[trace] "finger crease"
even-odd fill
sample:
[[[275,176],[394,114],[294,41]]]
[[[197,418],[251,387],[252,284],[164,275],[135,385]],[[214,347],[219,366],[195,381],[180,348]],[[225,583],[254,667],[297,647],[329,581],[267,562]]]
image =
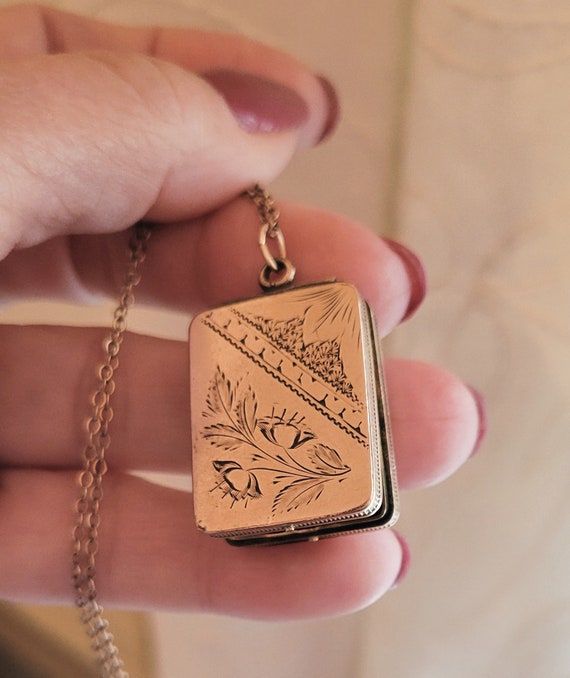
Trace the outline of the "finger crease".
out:
[[[149,32],[147,47],[147,53],[156,58],[157,56],[158,47],[162,33],[162,28],[158,27],[150,27]]]
[[[61,52],[62,48],[56,28],[53,19],[52,12],[47,7],[38,7],[39,18],[41,23],[41,31],[43,35],[44,51],[48,54],[55,54]]]

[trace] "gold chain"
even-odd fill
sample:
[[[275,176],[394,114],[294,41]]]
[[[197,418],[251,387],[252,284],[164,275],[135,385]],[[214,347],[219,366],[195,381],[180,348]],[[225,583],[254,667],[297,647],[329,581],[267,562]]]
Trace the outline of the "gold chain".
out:
[[[76,596],[75,601],[81,612],[81,620],[85,625],[98,659],[102,678],[128,678],[113,637],[108,628],[109,624],[103,615],[103,608],[98,604],[95,579],[96,569],[96,556],[99,545],[100,508],[103,496],[102,483],[107,470],[106,453],[110,445],[109,425],[113,417],[113,410],[110,403],[115,387],[114,375],[119,365],[118,356],[126,328],[126,320],[129,309],[134,302],[134,289],[140,280],[139,267],[145,259],[150,231],[149,225],[137,224],[129,245],[130,257],[120,295],[119,304],[115,310],[110,335],[105,344],[105,359],[99,369],[99,383],[91,401],[92,408],[90,417],[86,425],[87,440],[83,452],[83,468],[79,477],[80,495],[75,506],[77,520],[73,533],[73,583]],[[256,206],[262,224],[259,241],[266,263],[260,274],[260,284],[265,288],[273,288],[291,284],[296,270],[286,256],[284,238],[279,226],[279,213],[270,195],[259,185],[245,193]],[[276,240],[279,251],[277,259],[272,256],[266,243],[267,236]]]
[[[134,300],[134,290],[140,279],[139,268],[145,257],[150,228],[144,224],[137,224],[129,246],[130,258],[124,281],[121,290],[119,303],[115,311],[110,334],[106,342],[106,353],[105,360],[99,369],[99,384],[92,398],[92,412],[87,424],[87,441],[83,451],[83,469],[79,476],[80,496],[76,503],[77,522],[73,534],[74,543],[73,556],[73,582],[76,594],[76,605],[81,609],[81,617],[98,658],[102,678],[128,678],[128,674],[124,669],[101,606],[96,602],[95,561],[98,545],[98,533],[100,522],[100,508],[103,495],[102,482],[107,469],[105,454],[110,444],[109,425],[114,415],[110,402],[115,387],[114,374],[119,364],[118,355],[125,331],[128,311]]]
[[[260,185],[256,184],[253,188],[246,191],[245,193],[252,201],[256,206],[262,224],[267,224],[269,228],[268,236],[273,237],[279,228],[279,222],[280,214],[270,194],[264,189]]]
[[[259,275],[259,282],[262,289],[269,290],[288,286],[292,283],[296,272],[295,268],[287,256],[285,240],[279,224],[280,214],[270,194],[260,186],[256,184],[253,188],[245,192],[246,196],[250,198],[256,207],[261,222],[258,243],[266,263]],[[277,258],[271,253],[267,243],[268,236],[276,242],[278,251]]]

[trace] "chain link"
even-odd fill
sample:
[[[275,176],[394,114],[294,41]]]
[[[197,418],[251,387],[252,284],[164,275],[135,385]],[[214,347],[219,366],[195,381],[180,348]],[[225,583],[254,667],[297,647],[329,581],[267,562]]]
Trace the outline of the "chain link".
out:
[[[252,188],[244,192],[252,201],[256,207],[262,224],[262,226],[268,225],[268,236],[274,238],[280,229],[279,224],[280,213],[274,202],[270,194],[259,185],[257,184]]]
[[[92,398],[92,411],[86,426],[87,438],[83,453],[83,468],[79,477],[80,495],[75,506],[77,520],[73,533],[73,583],[76,595],[76,605],[81,609],[81,617],[98,658],[102,678],[128,678],[128,674],[124,669],[113,636],[108,630],[108,622],[103,616],[103,609],[96,601],[97,592],[95,583],[96,561],[99,539],[100,509],[103,496],[102,481],[108,467],[104,456],[110,445],[109,426],[114,416],[110,401],[115,388],[114,374],[119,365],[118,356],[126,328],[126,321],[129,308],[134,303],[134,289],[140,280],[139,268],[145,258],[150,229],[148,225],[138,223],[129,245],[130,257],[120,294],[119,303],[115,310],[110,334],[105,344],[105,360],[99,369],[98,386]]]
[[[245,195],[250,198],[256,207],[261,223],[258,242],[266,264],[261,271],[259,277],[260,286],[265,290],[284,287],[292,283],[296,272],[295,268],[287,256],[284,237],[279,224],[280,214],[270,194],[260,186],[256,184],[253,188],[246,191]],[[270,251],[267,242],[268,237],[276,242],[278,254],[275,258]]]

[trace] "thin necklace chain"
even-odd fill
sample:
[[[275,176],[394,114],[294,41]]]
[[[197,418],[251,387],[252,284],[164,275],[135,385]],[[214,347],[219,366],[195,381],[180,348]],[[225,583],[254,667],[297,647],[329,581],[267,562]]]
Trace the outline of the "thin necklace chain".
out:
[[[95,561],[99,543],[100,509],[103,496],[102,483],[107,467],[105,456],[110,444],[109,426],[113,416],[111,397],[115,389],[114,375],[119,365],[118,356],[126,328],[126,320],[129,309],[134,302],[134,289],[140,280],[139,268],[145,258],[148,240],[150,236],[150,226],[141,223],[136,225],[129,245],[130,257],[120,294],[119,304],[115,310],[110,335],[105,343],[105,359],[98,372],[98,386],[92,398],[90,419],[86,423],[87,438],[83,453],[83,469],[79,475],[80,495],[75,506],[77,520],[73,534],[73,582],[76,595],[75,601],[81,612],[81,619],[92,642],[92,647],[96,653],[102,678],[128,678],[128,674],[124,669],[113,636],[108,629],[109,624],[103,615],[103,610],[96,600],[97,594],[95,579],[96,570]]]
[[[101,678],[128,678],[112,633],[108,630],[109,624],[103,614],[103,609],[97,601],[96,577],[96,557],[99,546],[100,509],[103,496],[103,479],[107,471],[106,453],[109,449],[111,440],[109,430],[113,414],[111,398],[115,390],[115,373],[119,365],[119,353],[126,329],[128,311],[134,302],[134,290],[140,280],[140,267],[145,258],[151,230],[148,224],[140,223],[135,226],[129,246],[129,261],[120,293],[119,302],[114,314],[110,334],[105,343],[105,358],[98,371],[98,385],[91,399],[91,413],[86,425],[86,441],[82,457],[83,467],[79,477],[80,495],[75,504],[76,522],[73,532],[73,584],[75,591],[75,602],[81,612],[81,617],[97,657]],[[291,266],[286,258],[279,223],[279,213],[271,196],[257,185],[244,193],[256,206],[265,234],[271,238],[278,238],[282,258],[275,261],[281,266]],[[265,275],[269,276],[271,255],[265,246],[264,253],[268,266]],[[291,270],[284,271],[292,279]]]
[[[279,229],[279,222],[280,214],[271,195],[263,188],[257,184],[255,186],[244,193],[253,202],[257,209],[261,222],[268,226],[268,235],[273,238]]]
[[[285,287],[292,283],[296,272],[295,268],[287,256],[285,239],[279,223],[280,213],[271,195],[257,183],[253,188],[243,194],[250,198],[256,207],[261,224],[258,241],[261,251],[266,263],[259,275],[259,282],[261,287],[264,291]],[[277,257],[272,254],[268,245],[268,238],[275,242],[278,252]]]

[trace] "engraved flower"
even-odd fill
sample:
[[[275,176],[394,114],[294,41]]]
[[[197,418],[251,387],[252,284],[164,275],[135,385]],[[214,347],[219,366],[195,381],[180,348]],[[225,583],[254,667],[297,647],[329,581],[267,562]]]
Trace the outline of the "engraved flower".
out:
[[[271,416],[261,420],[258,423],[259,428],[264,437],[270,442],[282,448],[291,450],[299,447],[316,437],[307,427],[303,426],[303,417],[297,419],[297,414],[293,415],[290,419],[286,419],[286,412],[284,411],[282,415],[278,416],[273,414]]]
[[[244,501],[247,507],[248,500],[258,498],[262,495],[257,477],[250,471],[244,468],[238,463],[234,461],[225,461],[215,460],[212,464],[218,473],[219,483],[212,489],[217,489],[221,490],[224,496],[229,495],[232,499],[232,505],[239,501]]]

